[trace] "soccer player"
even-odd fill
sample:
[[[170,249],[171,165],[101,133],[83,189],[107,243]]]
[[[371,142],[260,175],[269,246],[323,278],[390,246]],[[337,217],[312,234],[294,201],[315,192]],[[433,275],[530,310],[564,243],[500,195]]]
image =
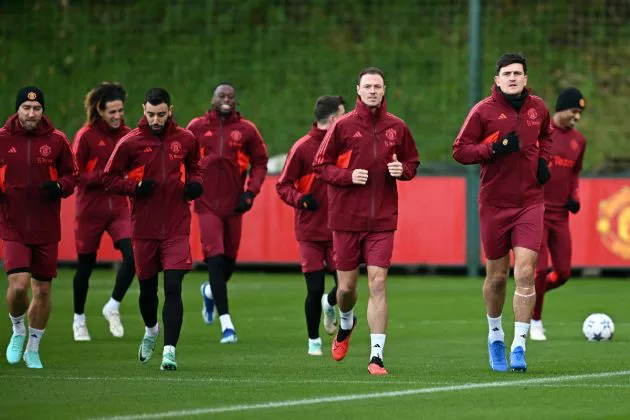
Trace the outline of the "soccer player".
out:
[[[322,341],[319,335],[319,327],[322,309],[324,313],[324,327],[328,334],[333,334],[336,330],[336,284],[328,294],[324,294],[325,276],[324,261],[326,265],[326,270],[335,276],[335,261],[332,240],[332,232],[328,226],[328,210],[327,185],[315,177],[312,166],[315,155],[328,129],[345,111],[343,98],[339,96],[322,96],[316,100],[314,112],[316,120],[308,133],[297,141],[291,149],[276,187],[279,196],[286,203],[295,208],[295,234],[299,244],[301,265],[306,281],[307,293],[305,301],[305,311],[308,339],[308,355],[322,356]]]
[[[80,171],[76,203],[75,241],[78,257],[77,270],[73,281],[74,301],[74,311],[73,332],[75,341],[91,341],[87,327],[85,309],[90,277],[96,262],[97,253],[103,233],[108,232],[116,249],[120,250],[123,260],[117,273],[114,287],[111,297],[101,311],[109,323],[110,331],[114,337],[123,337],[124,329],[120,319],[119,306],[133,279],[135,268],[131,240],[130,213],[126,197],[105,191],[102,181],[103,170],[118,141],[131,130],[124,123],[124,105],[126,93],[120,84],[104,82],[88,92],[84,104],[87,115],[86,124],[76,133],[73,148]]]
[[[198,215],[203,255],[208,268],[209,282],[201,285],[201,292],[203,300],[202,316],[206,324],[211,324],[214,319],[214,304],[216,307],[222,331],[221,343],[237,343],[237,335],[229,312],[227,284],[234,271],[241,238],[242,215],[251,209],[255,196],[259,193],[267,172],[268,155],[263,139],[255,125],[242,117],[236,110],[236,90],[230,83],[220,83],[214,90],[210,109],[205,115],[195,118],[187,126],[197,137],[200,143],[202,159],[201,163],[204,173],[204,194],[195,203],[194,209]]]
[[[61,238],[60,208],[62,199],[72,195],[77,180],[78,170],[70,145],[64,133],[55,129],[51,121],[44,115],[45,104],[43,91],[34,86],[27,86],[17,91],[16,104],[16,113],[9,117],[0,133],[0,234],[4,244],[4,260],[8,281],[7,299],[9,314],[13,327],[13,333],[6,351],[6,357],[9,364],[18,364],[22,356],[28,368],[42,368],[39,347],[51,310],[52,279],[57,275],[58,244]],[[28,343],[23,354],[26,334],[25,315],[29,320]],[[28,287],[32,289],[32,299],[29,304]]]
[[[506,284],[510,264],[509,251],[513,250],[515,260],[514,275],[516,286],[513,301],[515,329],[510,356],[510,365],[513,371],[526,371],[525,345],[535,298],[534,270],[542,238],[544,205],[542,185],[549,179],[548,163],[551,149],[551,128],[549,113],[541,98],[532,95],[527,88],[527,65],[525,57],[519,54],[507,53],[498,58],[491,96],[481,101],[471,109],[453,145],[453,158],[463,164],[480,164],[479,216],[482,241],[487,260],[483,291],[489,327],[488,345],[490,366],[494,371],[508,371],[506,359],[502,318]]]
[[[353,312],[357,297],[356,292],[360,262],[365,262],[367,266],[369,294],[367,314],[371,340],[371,351],[368,369],[369,374],[382,375],[388,373],[383,364],[383,355],[388,317],[388,307],[386,297],[386,282],[391,260],[398,211],[397,180],[413,180],[419,163],[418,154],[414,140],[409,129],[403,120],[387,112],[385,96],[385,76],[379,68],[367,67],[360,72],[356,88],[358,96],[355,109],[342,117],[329,129],[316,155],[313,165],[316,174],[328,184],[329,214],[329,225],[333,231],[333,244],[337,259],[338,282],[337,297],[340,313],[340,327],[332,345],[332,358],[340,362],[348,351],[350,336],[357,322]]]
[[[535,283],[536,289],[536,300],[531,321],[530,336],[532,340],[545,341],[546,337],[542,322],[542,312],[545,293],[561,286],[569,280],[571,269],[571,239],[569,227],[569,212],[576,214],[580,210],[579,187],[579,178],[586,146],[586,139],[575,127],[581,116],[586,104],[582,93],[574,87],[570,87],[560,92],[552,119],[553,127],[551,157],[549,164],[551,178],[544,188],[545,206],[543,239],[538,258]],[[547,274],[549,253],[551,256],[553,271]]]
[[[106,166],[104,176],[107,191],[131,196],[132,209],[131,213],[132,237],[137,276],[140,283],[139,307],[146,329],[137,355],[141,363],[147,363],[153,355],[160,327],[157,320],[158,302],[158,273],[163,270],[165,300],[162,313],[164,332],[164,347],[161,370],[177,370],[175,349],[179,338],[183,319],[182,286],[183,277],[193,267],[189,242],[191,215],[188,201],[196,199],[202,192],[202,178],[199,166],[199,146],[193,134],[176,124],[172,117],[171,95],[163,88],[152,88],[146,94],[143,106],[144,114],[137,127],[119,141]]]

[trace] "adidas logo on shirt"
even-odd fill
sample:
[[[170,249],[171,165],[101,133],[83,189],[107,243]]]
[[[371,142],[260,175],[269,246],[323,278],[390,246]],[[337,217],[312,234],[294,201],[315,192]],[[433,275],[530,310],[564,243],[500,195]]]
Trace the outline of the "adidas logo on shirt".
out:
[[[362,136],[361,132],[359,131],[358,131],[351,137],[356,138],[361,138]]]
[[[105,146],[106,146],[106,143],[101,139],[97,145],[98,147]]]
[[[149,146],[148,146],[144,149],[144,153],[148,153],[152,152],[152,148]]]
[[[17,152],[14,146],[12,146],[8,151],[8,153],[17,153]]]
[[[499,120],[506,119],[507,119],[507,116],[503,113],[501,113],[498,118]]]

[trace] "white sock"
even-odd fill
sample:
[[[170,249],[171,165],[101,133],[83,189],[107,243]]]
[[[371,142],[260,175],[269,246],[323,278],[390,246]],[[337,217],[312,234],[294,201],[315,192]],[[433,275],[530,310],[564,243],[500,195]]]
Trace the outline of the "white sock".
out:
[[[145,325],[145,331],[146,335],[154,337],[158,335],[159,331],[159,323],[156,323],[155,326],[151,327],[146,327]]]
[[[86,318],[85,314],[76,314],[75,312],[73,320],[74,323],[82,324],[85,324],[86,322]]]
[[[351,330],[353,326],[353,320],[354,316],[353,313],[353,309],[349,310],[351,311],[345,312],[339,311],[341,320],[340,323],[340,328],[346,330]]]
[[[504,342],[504,333],[502,327],[502,315],[497,316],[499,317],[494,318],[487,316],[489,328],[489,332],[488,339],[490,343],[495,341],[499,341]]]
[[[110,298],[106,305],[105,305],[108,310],[116,312],[119,312],[120,304],[121,303],[112,298]]]
[[[167,353],[171,353],[175,354],[175,346],[166,345],[164,346],[163,355],[166,355]]]
[[[13,332],[14,334],[23,336],[26,335],[26,330],[24,320],[25,315],[24,314],[20,316],[16,317],[15,317],[10,314],[9,315],[9,316],[11,320],[13,328]]]
[[[204,285],[204,294],[206,298],[210,299],[214,298],[213,297],[210,285],[207,283],[205,284]]]
[[[530,323],[531,328],[541,328],[543,327],[542,322],[542,320],[536,320],[532,319]]]
[[[515,322],[515,326],[514,339],[511,348],[512,352],[516,347],[520,346],[525,350],[526,339],[529,329],[530,325],[529,323]]]
[[[370,334],[371,346],[371,350],[370,359],[373,357],[377,357],[383,360],[383,352],[386,338],[386,334]]]
[[[319,344],[320,346],[322,345],[322,341],[320,337],[319,337],[315,339],[308,339],[309,344]]]
[[[45,330],[40,330],[30,327],[29,328],[29,337],[27,345],[26,350],[38,353],[40,341],[43,335]]]
[[[230,329],[235,330],[235,328],[232,322],[231,318],[229,314],[224,314],[219,317],[220,322],[222,330],[223,331]]]

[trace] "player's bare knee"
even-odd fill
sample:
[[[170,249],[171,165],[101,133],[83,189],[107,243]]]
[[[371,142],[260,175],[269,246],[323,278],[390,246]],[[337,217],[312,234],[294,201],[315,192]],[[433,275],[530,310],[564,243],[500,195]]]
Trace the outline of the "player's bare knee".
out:
[[[533,286],[534,278],[534,268],[529,265],[524,265],[519,267],[515,267],[514,273],[514,277],[517,285],[522,284],[530,285],[530,282]]]
[[[380,277],[375,278],[370,281],[369,286],[369,291],[371,296],[381,296],[385,294],[386,286],[386,281],[384,275],[382,278]]]
[[[51,287],[50,283],[39,282],[39,284],[34,284],[33,287],[33,299],[36,300],[49,300],[51,296]]]
[[[355,292],[355,287],[353,287],[349,285],[343,285],[339,284],[337,290],[341,295],[348,296],[353,295]]]
[[[9,285],[9,295],[10,295],[16,300],[23,300],[28,294],[28,288],[27,283],[21,282],[11,282]]]
[[[494,290],[499,291],[504,290],[506,286],[507,278],[507,272],[498,272],[496,273],[488,273],[485,279],[485,283]]]

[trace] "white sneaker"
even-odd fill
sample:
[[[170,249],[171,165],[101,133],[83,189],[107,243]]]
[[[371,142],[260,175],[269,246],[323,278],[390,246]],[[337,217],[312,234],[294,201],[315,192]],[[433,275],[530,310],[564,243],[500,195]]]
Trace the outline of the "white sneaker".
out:
[[[319,342],[310,342],[309,340],[308,349],[308,355],[315,356],[322,356],[323,354],[322,349],[322,345],[321,341]]]
[[[124,329],[120,319],[120,315],[118,311],[109,309],[107,305],[104,305],[102,312],[104,317],[109,323],[110,330],[111,334],[115,337],[120,338],[124,336]]]
[[[74,341],[91,341],[91,338],[88,331],[87,326],[85,322],[73,322]]]
[[[531,327],[530,325],[530,338],[535,341],[546,341],[547,339],[545,335],[545,331],[542,325],[535,325],[537,326],[532,325]]]
[[[335,307],[329,305],[327,299],[327,294],[322,295],[321,303],[322,309],[324,316],[323,322],[325,330],[329,335],[333,335],[337,329],[337,323]]]

